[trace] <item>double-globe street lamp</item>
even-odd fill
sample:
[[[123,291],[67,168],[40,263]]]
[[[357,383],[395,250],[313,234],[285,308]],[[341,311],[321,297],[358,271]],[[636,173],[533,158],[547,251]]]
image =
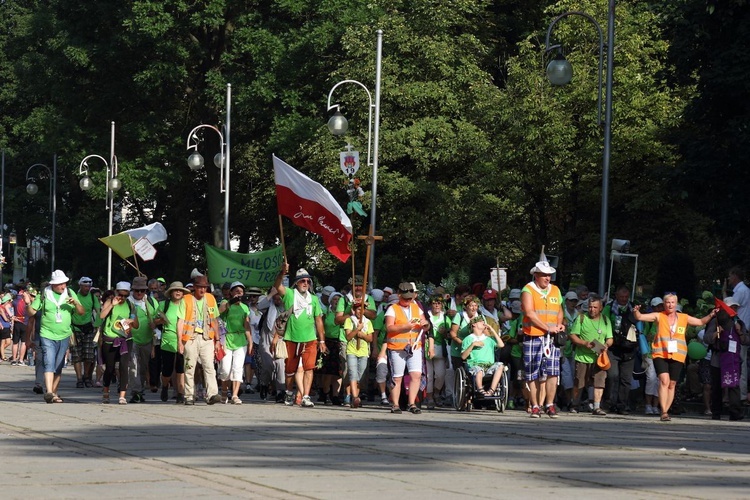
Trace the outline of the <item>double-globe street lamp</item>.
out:
[[[602,83],[604,44],[602,29],[598,22],[589,14],[577,11],[566,12],[556,17],[549,25],[546,36],[545,54],[557,49],[561,50],[557,56],[548,64],[546,72],[551,84],[560,86],[568,84],[572,78],[572,67],[562,54],[561,44],[550,45],[550,38],[552,30],[556,23],[562,19],[571,16],[580,16],[591,22],[595,27],[599,36],[598,91],[598,125],[604,125],[604,136],[602,180],[601,221],[599,263],[599,292],[603,297],[605,290],[605,283],[607,252],[608,196],[609,186],[610,155],[611,137],[612,111],[613,60],[614,52],[614,32],[615,0],[609,0],[608,12],[607,55],[605,86],[606,88],[604,101],[605,111],[604,121],[601,120],[602,97]]]
[[[112,236],[113,230],[114,199],[115,193],[122,188],[122,183],[118,177],[118,165],[117,158],[114,152],[115,128],[114,120],[111,124],[111,139],[110,160],[109,162],[101,156],[93,154],[84,157],[79,166],[79,175],[83,176],[79,182],[80,188],[84,191],[88,191],[94,187],[94,183],[89,174],[88,160],[93,159],[98,159],[105,165],[106,171],[106,189],[105,208],[108,212],[108,236]],[[111,289],[112,265],[112,249],[108,246],[107,290]]]
[[[53,155],[53,167],[51,170],[47,165],[40,163],[34,164],[27,169],[26,176],[26,180],[27,184],[26,189],[27,193],[32,196],[37,194],[39,190],[36,180],[31,174],[32,170],[38,167],[46,170],[49,178],[50,189],[51,235],[51,273],[55,268],[56,210],[57,165],[57,155]]]
[[[189,155],[187,162],[191,170],[195,171],[199,170],[203,167],[205,162],[203,157],[198,151],[198,146],[202,139],[196,133],[203,128],[214,130],[219,135],[220,143],[220,152],[215,155],[213,160],[216,167],[220,169],[220,192],[224,194],[224,215],[223,238],[223,248],[229,251],[229,231],[228,227],[229,215],[230,164],[230,140],[231,106],[231,84],[227,84],[226,99],[226,121],[221,130],[217,126],[201,124],[194,128],[188,135],[186,146],[187,151],[193,150],[194,152]]]
[[[327,108],[329,112],[335,108],[335,112],[328,121],[328,127],[331,133],[336,136],[344,135],[348,130],[348,121],[340,111],[340,104],[330,104],[333,93],[339,86],[349,83],[359,85],[367,94],[369,102],[368,135],[368,166],[372,166],[372,187],[370,231],[371,235],[375,233],[376,223],[376,212],[378,160],[379,146],[380,110],[382,51],[383,30],[377,30],[375,90],[374,102],[368,87],[356,80],[343,80],[334,85],[328,94]],[[375,254],[374,244],[371,248],[368,281],[373,287]]]

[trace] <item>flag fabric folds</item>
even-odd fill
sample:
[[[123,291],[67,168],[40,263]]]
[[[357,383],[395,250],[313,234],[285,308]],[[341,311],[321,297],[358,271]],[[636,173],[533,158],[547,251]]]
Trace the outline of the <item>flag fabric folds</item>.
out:
[[[273,286],[276,277],[283,264],[283,254],[280,246],[268,250],[247,254],[225,250],[206,244],[205,248],[209,282],[214,283],[234,282],[238,281],[247,287],[252,286],[266,288]]]
[[[279,214],[286,216],[295,224],[321,236],[328,251],[343,262],[347,261],[351,254],[349,246],[353,231],[351,222],[347,215],[330,193],[321,185],[295,169],[274,155],[273,159],[278,209]]]
[[[107,237],[99,238],[102,242],[118,254],[121,258],[126,259],[134,255],[133,244],[140,238],[145,237],[152,245],[166,240],[168,235],[166,230],[161,223],[157,222],[149,225],[124,231]]]

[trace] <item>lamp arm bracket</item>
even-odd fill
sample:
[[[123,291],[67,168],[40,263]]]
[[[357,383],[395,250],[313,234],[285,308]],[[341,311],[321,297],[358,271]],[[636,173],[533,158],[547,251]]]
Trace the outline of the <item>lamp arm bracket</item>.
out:
[[[204,128],[208,128],[213,130],[219,135],[222,148],[223,150],[225,143],[224,138],[224,134],[216,126],[203,124],[197,126],[188,134],[186,144],[186,150],[194,149],[196,152],[200,141],[196,134],[198,130]],[[191,141],[194,141],[194,144],[191,144]],[[224,131],[225,129],[223,125]]]
[[[331,104],[331,100],[333,93],[335,89],[344,84],[349,83],[353,83],[358,85],[364,89],[368,96],[369,104],[371,108],[374,106],[371,94],[369,90],[365,85],[358,81],[354,80],[343,80],[334,85],[331,89],[328,96],[327,105],[327,111],[331,111],[334,107],[339,111],[340,104]]]

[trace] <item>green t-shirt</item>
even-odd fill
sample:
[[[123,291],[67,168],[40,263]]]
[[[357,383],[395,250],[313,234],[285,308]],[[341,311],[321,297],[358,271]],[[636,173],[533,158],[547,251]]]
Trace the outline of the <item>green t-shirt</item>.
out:
[[[134,304],[139,324],[138,329],[133,329],[132,331],[133,341],[139,345],[145,345],[151,343],[153,340],[153,331],[149,325],[149,315],[152,322],[155,318],[160,305],[157,303],[156,299],[146,298],[143,306],[148,308],[148,313],[145,309]]]
[[[523,320],[523,314],[520,314],[516,319],[512,319],[507,322],[508,328],[505,334],[509,336],[510,339],[518,339],[519,335],[522,335],[522,330],[521,328]],[[522,342],[517,343],[512,345],[511,350],[511,357],[516,358],[523,358],[523,349]]]
[[[464,311],[458,313],[453,317],[452,325],[458,325],[459,327],[457,334],[458,338],[462,341],[471,333],[470,319],[468,318],[468,314]],[[454,357],[460,357],[463,349],[454,342],[450,342],[450,355]],[[477,313],[477,316],[483,317],[480,313]]]
[[[181,298],[179,303],[174,303],[170,300],[166,301],[161,304],[161,311],[166,315],[166,321],[162,328],[161,349],[170,352],[177,352],[177,331],[178,319],[185,319],[185,306],[184,302]]]
[[[89,292],[87,295],[77,294],[80,303],[81,303],[85,310],[84,314],[80,315],[74,311],[72,318],[72,323],[75,325],[80,325],[95,324],[95,317],[91,311],[95,309],[100,310],[100,304],[98,298],[93,293]]]
[[[604,345],[607,339],[612,338],[612,324],[605,316],[601,315],[597,320],[592,320],[587,314],[579,316],[571,326],[570,333],[577,335],[582,341],[591,342],[596,339]],[[585,346],[576,345],[575,361],[587,364],[595,363],[598,355],[592,350]]]
[[[225,347],[230,350],[236,350],[249,344],[245,333],[245,326],[249,313],[249,309],[244,303],[230,304],[222,316],[225,322],[227,331],[225,337]]]
[[[377,336],[376,338],[378,353],[385,342],[387,337],[385,325],[385,309],[378,312],[376,317],[372,322],[374,334]]]
[[[111,339],[122,336],[115,333],[116,329],[114,328],[116,320],[128,319],[130,316],[131,312],[130,312],[132,304],[127,301],[121,304],[114,305],[109,315],[106,319],[104,330],[104,335]]]
[[[50,289],[50,296],[46,289],[37,295],[30,307],[37,311],[42,310],[40,333],[41,337],[57,341],[63,340],[69,337],[72,332],[71,326],[73,313],[75,310],[75,305],[67,303],[68,296],[77,299],[77,296],[74,291],[68,289],[62,294],[58,294]],[[59,307],[59,317],[57,304],[62,302]]]
[[[462,342],[461,351],[465,351],[472,343],[478,340],[483,342],[483,347],[479,348],[475,347],[470,353],[466,361],[470,367],[479,366],[488,367],[495,363],[495,356],[494,352],[497,345],[496,341],[493,337],[484,335],[478,336],[472,333],[464,338]]]
[[[340,339],[341,329],[340,325],[335,324],[335,320],[336,312],[331,310],[330,310],[325,314],[324,319],[325,337],[329,339]]]
[[[359,339],[360,343],[359,349],[357,349],[357,339],[355,338],[348,341],[346,351],[347,355],[351,354],[360,357],[365,357],[369,355],[369,343],[362,339]],[[370,320],[363,316],[362,320],[364,323],[363,332],[371,334],[374,332],[373,326]],[[343,330],[350,330],[354,329],[354,324],[351,316],[346,318],[343,328]]]
[[[308,311],[302,311],[298,318],[295,314],[294,309],[295,296],[300,292],[293,288],[288,288],[283,298],[283,302],[285,310],[291,310],[285,333],[285,339],[297,343],[302,343],[316,340],[317,336],[315,322],[315,318],[322,316],[322,312],[318,297],[311,293],[311,305]]]
[[[432,326],[432,330],[434,341],[434,345],[436,348],[443,345],[448,337],[451,326],[451,320],[446,314],[442,312],[437,315],[433,315],[432,312],[428,312],[428,317]],[[440,332],[440,326],[444,327],[443,333]]]

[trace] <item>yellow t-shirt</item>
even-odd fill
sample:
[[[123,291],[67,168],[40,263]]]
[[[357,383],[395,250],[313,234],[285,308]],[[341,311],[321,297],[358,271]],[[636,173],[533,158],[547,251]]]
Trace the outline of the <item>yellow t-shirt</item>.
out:
[[[370,343],[360,338],[359,341],[359,349],[357,349],[357,338],[352,338],[347,344],[346,353],[347,355],[351,354],[360,357],[367,357],[369,354],[369,347]],[[374,330],[371,321],[363,315],[362,320],[364,324],[363,331],[367,334],[372,334]],[[355,327],[355,322],[357,319],[350,316],[345,321],[344,326],[344,330],[353,330]]]

